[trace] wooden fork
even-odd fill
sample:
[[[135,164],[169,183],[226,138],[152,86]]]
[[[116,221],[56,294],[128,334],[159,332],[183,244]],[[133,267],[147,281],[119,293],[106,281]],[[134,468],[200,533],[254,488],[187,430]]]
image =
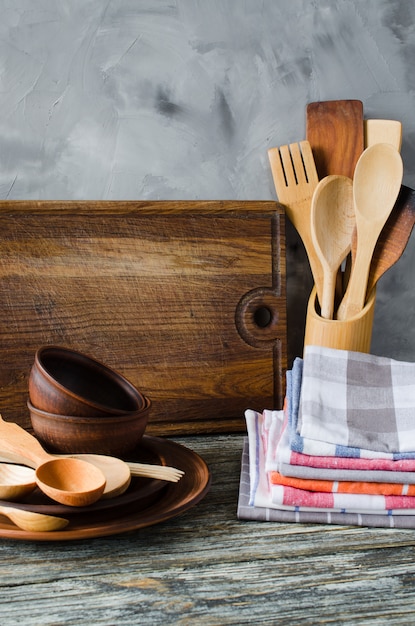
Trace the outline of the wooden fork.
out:
[[[286,213],[302,239],[309,261],[315,284],[320,304],[322,300],[323,274],[323,269],[320,261],[316,254],[311,235],[311,202],[314,191],[319,181],[311,148],[308,141],[301,142],[270,149],[268,153],[274,183],[279,202],[284,205]]]
[[[126,462],[130,469],[131,476],[138,477],[146,477],[169,481],[170,482],[178,482],[185,473],[181,470],[173,467],[160,465],[144,464],[132,462]]]

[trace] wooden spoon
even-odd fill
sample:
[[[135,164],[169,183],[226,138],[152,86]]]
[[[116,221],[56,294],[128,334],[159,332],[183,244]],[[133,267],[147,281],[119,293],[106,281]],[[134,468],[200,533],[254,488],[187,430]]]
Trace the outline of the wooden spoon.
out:
[[[401,257],[405,249],[411,235],[415,222],[415,191],[403,185],[402,185],[396,202],[384,226],[376,243],[370,267],[366,296],[367,297],[384,273],[394,265]],[[357,233],[355,230],[352,237],[352,258],[354,264],[357,248]]]
[[[367,292],[368,296],[382,274],[398,260],[402,254],[409,238],[412,229],[411,220],[414,212],[409,195],[410,189],[402,187],[396,204],[382,231],[375,248],[370,271]],[[369,119],[364,121],[364,144],[366,148],[377,143],[389,143],[400,151],[402,142],[402,123],[396,120],[380,119]],[[344,288],[346,288],[350,276],[351,268],[355,259],[357,243],[357,232],[355,227],[352,237],[351,254],[351,263],[347,265],[344,274]],[[379,272],[382,267],[382,273]]]
[[[36,482],[39,488],[52,499],[68,506],[86,506],[98,500],[104,492],[105,484],[105,477],[99,469],[83,460],[71,458],[56,458],[45,451],[35,437],[31,435],[17,424],[6,422],[0,417],[0,436],[2,449],[30,459],[36,467]]]
[[[351,245],[351,238],[355,224],[353,201],[353,183],[351,179],[345,176],[330,175],[322,179],[317,186],[313,195],[311,213],[311,225],[313,242],[323,268],[324,275],[321,308],[321,316],[327,319],[333,319],[336,280],[339,268],[349,252]]]
[[[1,505],[0,508],[0,514],[9,518],[15,525],[24,530],[31,532],[44,532],[60,530],[67,526],[70,521],[66,519],[49,515],[37,513],[9,506]]]
[[[90,463],[99,469],[106,479],[105,487],[101,497],[103,499],[113,498],[125,492],[130,485],[132,473],[128,464],[120,459],[113,457],[103,455],[87,454],[61,455],[52,454],[50,458],[75,458]],[[19,463],[30,468],[36,468],[36,464],[32,459],[22,455],[7,451],[2,448],[2,442],[0,442],[0,462],[6,463]],[[4,499],[11,499],[5,497]]]
[[[0,463],[0,499],[4,500],[13,501],[21,499],[33,491],[36,487],[36,482],[35,473],[33,469],[19,465],[13,465],[6,463]]]
[[[318,175],[320,179],[330,175],[342,175],[352,179],[357,161],[364,149],[364,134],[363,103],[358,100],[333,100],[308,103],[306,110],[306,138],[309,142],[315,159]],[[350,273],[351,260],[349,256],[345,265],[345,272],[340,270],[337,275],[336,294],[337,304],[341,299],[344,292],[345,277]]]
[[[353,189],[357,234],[357,246],[356,257],[346,292],[337,312],[337,318],[341,320],[347,319],[359,313],[364,307],[371,261],[376,243],[382,229],[392,210],[399,192],[403,175],[403,164],[399,151],[390,144],[378,143],[366,149],[362,154],[356,166]]]

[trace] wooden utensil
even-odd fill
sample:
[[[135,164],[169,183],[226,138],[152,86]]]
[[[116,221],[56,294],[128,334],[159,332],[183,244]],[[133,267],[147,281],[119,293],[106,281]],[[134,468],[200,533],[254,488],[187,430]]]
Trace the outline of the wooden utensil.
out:
[[[144,477],[173,482],[178,482],[184,474],[182,470],[169,466],[128,462],[111,456],[92,454],[54,455],[53,458],[76,458],[91,463],[101,470],[106,479],[105,489],[100,499],[106,499],[118,496],[125,492],[129,486],[132,477]],[[9,463],[22,463],[31,467],[35,465],[30,459],[14,454],[2,451],[0,442],[0,459],[4,464],[0,465],[0,499],[12,500],[11,496],[15,490],[17,495],[23,486],[16,483],[21,482],[20,471],[30,471],[34,477],[33,471],[26,467],[11,465]],[[2,490],[2,471],[10,475],[10,485]],[[33,480],[33,489],[36,485],[35,479]],[[14,471],[6,468],[17,468]]]
[[[401,257],[405,249],[411,235],[415,222],[415,191],[408,187],[402,185],[397,199],[389,217],[386,222],[375,245],[369,272],[368,282],[366,296],[368,296],[373,288],[386,271],[392,267]],[[352,258],[354,262],[356,256],[357,244],[357,233],[355,230],[352,237]]]
[[[363,152],[356,166],[353,189],[357,234],[357,246],[356,257],[346,292],[337,312],[337,318],[343,320],[354,316],[362,310],[365,302],[370,266],[376,242],[385,223],[391,212],[399,192],[403,175],[403,163],[399,152],[391,144],[374,144]]]
[[[36,481],[34,469],[19,465],[15,465],[7,463],[0,463],[0,499],[11,501],[18,500],[30,493],[36,488]]]
[[[341,175],[353,178],[356,164],[364,148],[363,105],[360,100],[334,100],[309,103],[306,108],[306,137],[310,144],[312,150],[319,179],[332,174]]]
[[[317,170],[320,179],[329,175],[343,175],[352,179],[356,164],[364,148],[363,103],[358,100],[336,100],[310,103],[306,109],[306,137],[309,142],[315,158]],[[351,260],[348,256],[344,272],[339,271],[337,275],[336,295],[337,301],[341,300],[350,272]]]
[[[394,146],[397,150],[401,151],[402,137],[402,124],[399,120],[376,119],[364,120],[364,144],[365,148],[375,144],[376,143],[389,143]]]
[[[375,248],[368,280],[367,297],[381,275],[380,273],[374,281],[373,278],[373,273],[379,271],[372,266],[377,265],[380,256],[383,256],[383,263],[385,268],[382,273],[388,269],[388,263],[394,264],[400,257],[409,238],[410,233],[412,229],[408,231],[408,239],[405,240],[405,235],[403,229],[410,225],[411,221],[412,211],[410,207],[404,208],[402,204],[406,201],[398,197],[397,201],[391,215],[388,219]],[[402,140],[402,123],[396,120],[378,119],[364,120],[364,134],[365,148],[369,147],[377,143],[389,143],[400,151]],[[346,270],[344,274],[344,286],[346,289],[350,275],[351,269],[355,259],[357,240],[357,232],[355,227],[352,237],[351,254],[351,263],[346,266]],[[385,251],[385,246],[390,247],[392,252]],[[388,228],[392,228],[390,236],[386,232]],[[406,194],[401,188],[401,193],[404,197]],[[402,244],[401,251],[399,255],[399,249]],[[402,223],[402,230],[401,228],[398,223]],[[399,206],[401,211],[396,210]],[[385,258],[390,255],[390,259]],[[397,230],[400,231],[398,236]]]
[[[5,450],[31,460],[36,468],[35,476],[38,487],[53,500],[69,506],[85,506],[98,500],[104,491],[105,485],[105,477],[99,469],[88,463],[79,459],[66,458],[62,459],[54,457],[46,452],[35,438],[17,424],[4,421],[0,416],[0,433],[1,447]]]
[[[117,458],[103,455],[89,454],[76,454],[72,455],[65,455],[87,461],[93,464],[103,472],[107,479],[113,487],[110,495],[104,491],[103,497],[113,497],[125,491],[125,484],[120,486],[121,466],[128,469],[128,476],[153,478],[170,482],[178,482],[184,473],[182,470],[168,466],[130,462],[125,462]],[[63,455],[58,455],[63,458]]]
[[[7,517],[18,527],[29,532],[46,532],[58,530],[62,530],[69,522],[69,520],[59,517],[43,514],[8,506],[2,505],[0,507],[0,514]]]
[[[311,148],[308,141],[301,142],[270,149],[268,153],[274,183],[279,202],[283,204],[287,215],[302,239],[308,258],[316,287],[319,300],[322,296],[323,278],[323,270],[315,251],[311,236],[310,212],[312,195],[318,183],[318,177]]]
[[[351,238],[355,225],[353,202],[353,184],[351,179],[345,176],[330,175],[322,179],[317,186],[313,195],[311,211],[311,230],[313,243],[323,268],[324,279],[321,306],[321,316],[327,319],[332,319],[334,310],[335,291],[337,275],[342,262],[350,251],[351,243]]]

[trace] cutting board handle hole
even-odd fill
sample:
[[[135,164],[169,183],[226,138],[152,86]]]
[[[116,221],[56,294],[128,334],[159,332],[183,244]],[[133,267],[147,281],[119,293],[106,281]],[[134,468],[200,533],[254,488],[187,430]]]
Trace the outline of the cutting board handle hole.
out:
[[[269,307],[265,306],[261,306],[257,308],[253,315],[254,321],[256,325],[260,328],[265,328],[271,324],[273,318],[273,314]]]
[[[235,321],[236,327],[240,335],[245,342],[254,347],[264,349],[269,349],[271,345],[285,336],[285,299],[273,288],[260,287],[252,290],[245,294],[238,303],[235,314]]]

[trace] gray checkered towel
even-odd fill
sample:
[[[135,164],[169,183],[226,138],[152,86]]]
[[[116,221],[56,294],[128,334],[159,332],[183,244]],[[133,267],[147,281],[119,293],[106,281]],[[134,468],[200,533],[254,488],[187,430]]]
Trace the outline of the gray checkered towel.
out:
[[[415,451],[415,363],[397,361],[389,358],[342,350],[338,350],[314,346],[309,346],[305,349],[298,426],[298,433],[303,437],[317,441],[383,452],[398,453]]]

